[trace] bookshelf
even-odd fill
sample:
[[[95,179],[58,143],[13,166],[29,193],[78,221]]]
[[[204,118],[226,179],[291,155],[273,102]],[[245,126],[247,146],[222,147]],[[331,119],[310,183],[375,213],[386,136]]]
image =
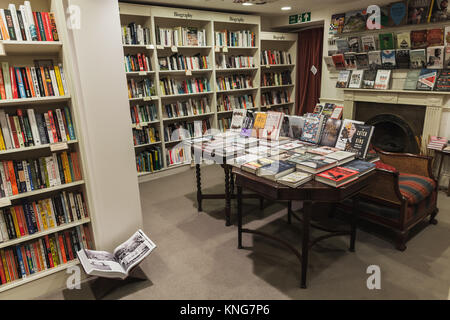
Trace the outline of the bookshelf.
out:
[[[58,142],[37,144],[33,131],[25,128],[24,136],[28,131],[33,135],[34,143],[28,146],[24,144],[0,151],[0,161],[3,163],[11,161],[26,161],[50,156],[56,154],[61,157],[63,153],[76,153],[75,159],[79,165],[80,178],[74,179],[40,188],[36,185],[30,187],[38,180],[33,176],[31,166],[28,172],[28,181],[23,192],[10,194],[5,192],[4,196],[0,198],[0,207],[3,225],[3,239],[0,243],[0,252],[7,262],[18,263],[18,257],[15,261],[14,251],[21,247],[33,248],[33,243],[44,238],[79,228],[88,230],[90,239],[93,245],[92,220],[92,212],[89,205],[90,196],[88,183],[85,179],[86,173],[83,163],[84,148],[80,133],[78,130],[79,114],[76,100],[70,94],[73,90],[72,70],[68,52],[68,40],[65,28],[65,11],[61,1],[53,0],[38,0],[31,3],[32,11],[54,12],[59,41],[32,41],[4,40],[0,41],[0,62],[5,62],[14,67],[28,67],[35,66],[35,60],[52,62],[54,66],[62,65],[66,84],[63,95],[9,99],[0,100],[0,110],[5,112],[10,118],[20,115],[16,112],[22,109],[24,119],[32,119],[27,113],[27,109],[33,109],[36,115],[67,109],[71,118],[74,137],[62,142],[63,131]],[[80,194],[87,215],[59,221],[46,226],[41,222],[45,215],[38,218],[36,210],[34,233],[30,228],[34,223],[31,219],[31,211],[24,209],[27,204],[37,204],[34,208],[39,207],[38,203],[47,199],[52,199],[54,212],[59,211],[62,207],[58,208],[54,199],[62,194]],[[55,274],[79,263],[75,253],[73,259],[61,259],[60,263],[49,268],[42,265],[22,278],[18,269],[13,272],[14,276],[7,282],[0,285],[0,297],[9,290],[24,285],[36,280],[46,281],[45,277]],[[23,228],[26,232],[21,231],[19,235],[10,237],[10,232],[5,238],[5,231],[9,228],[4,219],[19,207],[24,213],[13,213],[23,224]],[[44,256],[38,256],[43,252],[36,248],[31,250],[34,266],[39,265],[38,260],[44,261]],[[0,0],[0,8],[7,8],[11,1]],[[17,10],[24,1],[14,1]],[[55,248],[62,253],[60,246],[55,238]],[[10,184],[2,179],[0,183],[4,186]],[[64,126],[68,127],[68,118],[65,117]],[[54,276],[49,282],[48,287],[53,284]],[[76,170],[72,161],[72,169]],[[14,228],[15,221],[10,227]],[[23,181],[20,176],[18,181]],[[77,210],[82,208],[77,205]],[[17,166],[17,172],[21,171]],[[65,208],[69,210],[67,203]]]

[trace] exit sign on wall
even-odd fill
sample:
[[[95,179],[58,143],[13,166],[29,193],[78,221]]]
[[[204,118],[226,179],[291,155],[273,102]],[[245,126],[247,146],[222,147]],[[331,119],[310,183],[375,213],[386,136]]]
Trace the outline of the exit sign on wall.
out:
[[[305,13],[297,14],[289,16],[289,24],[293,24],[309,22],[311,21],[311,12],[303,12]]]

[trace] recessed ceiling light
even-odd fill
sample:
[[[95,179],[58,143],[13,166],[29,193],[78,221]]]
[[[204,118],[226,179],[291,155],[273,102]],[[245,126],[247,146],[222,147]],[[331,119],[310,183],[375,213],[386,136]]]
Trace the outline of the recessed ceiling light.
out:
[[[254,4],[249,2],[245,2],[243,3],[242,4],[242,5],[246,6],[250,6]]]
[[[293,9],[289,6],[284,6],[286,7],[282,7],[281,10],[285,11]]]

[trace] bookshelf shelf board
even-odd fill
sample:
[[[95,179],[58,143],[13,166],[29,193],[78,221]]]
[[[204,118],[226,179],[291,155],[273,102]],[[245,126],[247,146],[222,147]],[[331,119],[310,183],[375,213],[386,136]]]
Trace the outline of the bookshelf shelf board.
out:
[[[84,180],[80,180],[74,182],[63,184],[57,186],[46,188],[36,190],[22,193],[8,197],[11,201],[24,198],[41,194],[49,193],[55,191],[69,188],[75,186],[82,185],[84,184]]]
[[[215,92],[220,93],[226,93],[235,92],[250,91],[259,89],[257,87],[253,87],[253,88],[234,89],[228,90],[218,90]]]
[[[408,90],[396,90],[390,89],[386,90],[376,89],[366,89],[346,88],[341,88],[345,91],[368,92],[378,93],[383,92],[411,94],[416,94],[437,95],[450,95],[450,92],[440,91],[428,91]]]
[[[227,48],[229,50],[255,50],[259,48],[257,46],[253,47],[237,46],[227,46],[229,47],[220,46],[221,50],[221,52],[223,52],[223,48]]]
[[[267,68],[265,69],[276,68],[280,68],[293,67],[296,65],[294,64],[271,64],[267,65],[261,65],[261,68]]]
[[[159,73],[162,74],[185,74],[187,70],[160,70]],[[200,69],[196,70],[188,70],[191,71],[193,73],[205,73],[210,72],[213,70],[211,69]]]
[[[214,92],[212,91],[206,91],[208,92],[192,93],[182,94],[166,95],[161,96],[161,99],[166,98],[183,97],[195,96],[211,94]]]
[[[190,139],[191,138],[187,138],[185,139],[181,139],[170,141],[165,141],[165,144],[171,144],[180,143],[186,140],[186,139]]]
[[[20,243],[41,237],[47,235],[65,230],[80,225],[90,222],[90,218],[86,218],[84,219],[80,219],[80,220],[69,223],[64,224],[57,227],[51,228],[47,230],[28,235],[15,239],[10,240],[0,243],[0,248],[4,248],[9,246],[16,245]]]
[[[140,48],[148,50],[153,50],[155,46],[151,47],[153,45],[149,44],[150,45],[141,44],[143,45],[139,44],[123,44],[123,47],[126,48]]]
[[[210,49],[213,47],[211,46],[173,46],[176,47],[178,49]],[[156,45],[156,48],[159,50],[171,50],[172,46],[168,46]]]
[[[138,124],[142,127],[149,126],[147,125],[155,124],[161,122],[158,120],[154,120],[156,121],[145,122]],[[131,124],[131,128],[135,128],[138,126],[135,124]]]
[[[229,113],[234,111],[232,110],[226,110],[224,111],[217,111],[218,114],[224,114]],[[251,110],[258,109],[254,107],[252,108],[246,108],[246,110]]]
[[[144,100],[149,97],[139,97],[137,98],[129,98],[129,101],[137,101]],[[159,97],[157,96],[151,96],[149,101],[156,100],[158,100]]]
[[[134,148],[140,148],[149,146],[161,144],[162,143],[161,141],[157,141],[157,142],[142,144],[138,145],[134,145]]]
[[[1,107],[8,106],[12,106],[26,104],[34,104],[45,103],[62,102],[67,101],[70,99],[70,95],[64,95],[66,96],[62,96],[40,97],[28,98],[10,99],[0,100],[0,105]]]
[[[4,41],[0,41],[0,47],[4,47],[1,51],[5,52],[5,55],[12,54],[46,54],[59,53],[62,48],[62,42],[58,41],[18,41],[6,40]]]
[[[287,102],[283,103],[275,104],[266,105],[262,105],[261,108],[273,108],[281,106],[289,105],[295,103],[293,102]]]
[[[260,69],[257,67],[245,67],[243,68],[233,68],[219,69],[221,68],[216,69],[216,72],[221,72],[225,73],[225,72],[248,71],[254,71]]]
[[[53,268],[47,269],[26,277],[26,278],[15,280],[13,282],[5,283],[7,284],[0,285],[0,292],[6,291],[13,288],[27,283],[44,277],[57,272],[64,270],[68,268],[79,264],[80,263],[78,259],[76,259],[71,261]]]
[[[287,84],[285,85],[266,86],[263,86],[259,87],[263,90],[264,89],[274,89],[279,88],[292,87],[295,85],[293,84]]]
[[[126,75],[133,76],[143,76],[151,74],[155,74],[155,71],[134,71],[130,72],[126,72]]]
[[[183,116],[179,117],[168,118],[164,118],[163,121],[175,121],[183,119],[192,118],[208,116],[211,116],[215,114],[212,112],[208,113],[206,113],[194,115]]]
[[[0,151],[0,156],[2,155],[15,153],[31,151],[42,149],[50,148],[51,144],[41,144],[43,145],[32,146],[13,149],[4,150]],[[67,145],[72,144],[78,143],[78,140],[70,140],[72,141],[67,141]]]

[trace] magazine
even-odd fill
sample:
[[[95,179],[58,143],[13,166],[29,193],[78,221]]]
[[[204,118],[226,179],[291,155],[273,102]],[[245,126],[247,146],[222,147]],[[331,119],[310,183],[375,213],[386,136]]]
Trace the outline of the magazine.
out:
[[[156,248],[156,245],[145,235],[143,231],[139,229],[134,235],[125,242],[118,246],[112,253],[104,251],[99,251],[84,249],[77,252],[78,257],[84,269],[87,274],[101,277],[126,279],[131,269],[138,264]]]

